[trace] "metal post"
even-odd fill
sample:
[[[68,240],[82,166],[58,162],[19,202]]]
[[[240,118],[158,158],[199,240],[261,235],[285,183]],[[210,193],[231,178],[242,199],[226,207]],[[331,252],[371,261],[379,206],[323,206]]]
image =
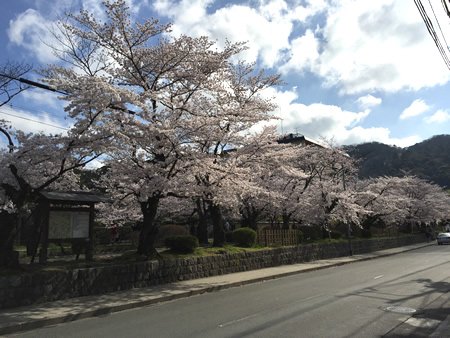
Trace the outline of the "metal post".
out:
[[[42,203],[43,214],[42,235],[40,239],[41,243],[41,249],[39,253],[39,263],[42,264],[46,264],[47,262],[48,246],[49,226],[49,222],[50,204],[47,200]]]
[[[348,238],[349,250],[349,256],[352,256],[353,255],[352,251],[351,238],[351,232],[352,232],[351,228],[351,224],[348,224],[347,234]]]
[[[94,242],[94,221],[95,213],[94,204],[92,203],[90,204],[89,213],[89,241],[86,248],[86,260],[93,260]]]

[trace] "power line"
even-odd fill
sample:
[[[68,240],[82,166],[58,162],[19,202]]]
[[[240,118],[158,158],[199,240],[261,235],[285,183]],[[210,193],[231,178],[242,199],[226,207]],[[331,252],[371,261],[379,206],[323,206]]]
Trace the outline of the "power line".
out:
[[[15,77],[2,73],[0,73],[0,76],[10,78],[8,79],[14,80],[33,86],[47,90],[59,93],[65,95],[67,95],[67,93],[56,89],[53,87],[40,83],[36,82],[23,78],[19,78]]]
[[[449,17],[450,19],[450,12],[449,7],[445,1],[447,0],[441,0],[443,6],[446,13]]]
[[[450,61],[447,55],[448,47],[444,49],[438,36],[428,15],[427,14],[425,9],[421,1],[422,0],[414,0],[415,4],[419,11],[426,26],[429,33],[433,39],[448,69],[450,70]]]
[[[433,7],[430,0],[428,0],[430,6],[432,10],[434,16],[437,23],[442,36],[444,40],[445,46],[447,47],[447,51],[449,48],[447,42],[445,38],[445,36],[443,32],[440,24]]]
[[[13,109],[16,108],[36,114],[42,115],[43,114],[51,115],[57,118],[63,119],[67,118],[65,116],[61,116],[58,114],[40,110],[31,108],[23,105],[21,105],[14,103],[9,103],[8,106]]]
[[[22,119],[27,120],[32,122],[41,124],[56,128],[57,128],[65,130],[70,130],[67,128],[63,127],[46,123],[41,121],[39,121],[24,117],[20,116],[5,112],[1,110],[0,109],[0,113],[3,114],[11,116]]]
[[[54,87],[22,78],[17,78],[6,74],[0,73],[0,77],[6,77],[10,79],[14,80],[33,86],[47,90],[59,93],[67,96],[69,93],[55,89]],[[132,110],[112,105],[112,106],[109,107],[115,109],[134,115],[137,113]]]

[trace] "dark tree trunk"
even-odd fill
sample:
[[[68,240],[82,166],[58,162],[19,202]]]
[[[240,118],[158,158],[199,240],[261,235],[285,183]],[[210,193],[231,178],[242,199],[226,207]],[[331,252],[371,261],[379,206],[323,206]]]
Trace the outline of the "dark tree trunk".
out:
[[[220,207],[212,203],[211,203],[208,208],[213,225],[213,246],[216,247],[220,247],[224,246],[225,242],[225,234],[223,224],[222,216],[221,212]]]
[[[158,233],[158,228],[155,222],[158,207],[160,198],[158,197],[151,197],[145,202],[140,202],[141,209],[143,216],[143,222],[138,245],[137,253],[151,258],[159,256],[155,247],[155,243],[156,237]]]
[[[13,243],[14,235],[15,225],[17,221],[17,214],[11,214],[3,210],[0,214],[0,268],[15,268],[19,266],[18,253],[14,249]]]
[[[198,199],[196,202],[197,212],[199,217],[199,221],[197,229],[197,236],[200,244],[204,244],[202,245],[208,244],[208,237],[207,222],[207,218],[206,211],[203,205],[202,204],[202,200]]]
[[[245,208],[241,213],[243,220],[242,224],[246,227],[248,227],[256,231],[257,231],[258,226],[257,225],[257,220],[260,214],[260,212],[251,206],[245,206]]]
[[[370,231],[371,227],[378,219],[378,215],[373,215],[375,216],[368,216],[363,220],[362,224],[361,224],[363,228]]]
[[[289,214],[284,213],[282,216],[283,223],[282,228],[282,229],[287,230],[290,228],[290,223],[291,215]]]

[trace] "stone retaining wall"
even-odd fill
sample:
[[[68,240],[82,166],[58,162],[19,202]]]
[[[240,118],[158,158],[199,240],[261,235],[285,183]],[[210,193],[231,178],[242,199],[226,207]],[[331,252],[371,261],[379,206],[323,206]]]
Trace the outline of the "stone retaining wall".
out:
[[[273,249],[260,251],[192,258],[188,258],[150,262],[141,262],[132,264],[86,268],[79,268],[67,271],[52,271],[18,276],[0,277],[0,308],[9,308],[69,298],[105,293],[179,281],[270,267],[345,256],[349,254],[348,242],[315,244]],[[418,243],[426,241],[424,235],[382,239],[352,241],[353,254],[359,254]]]

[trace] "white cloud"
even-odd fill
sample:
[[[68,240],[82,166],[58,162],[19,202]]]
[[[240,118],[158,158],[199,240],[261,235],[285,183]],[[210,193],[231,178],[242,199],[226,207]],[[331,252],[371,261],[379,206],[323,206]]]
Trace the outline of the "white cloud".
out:
[[[443,123],[449,121],[450,121],[450,114],[448,110],[438,110],[436,113],[429,117],[425,117],[424,120],[425,122],[430,123]]]
[[[288,75],[292,70],[302,73],[306,70],[313,72],[322,78],[325,86],[339,88],[341,94],[353,94],[373,90],[394,92],[405,89],[416,90],[450,82],[450,76],[430,36],[414,3],[407,1],[381,0],[377,1],[345,0],[328,3],[324,1],[310,1],[294,2],[278,0],[252,2],[253,8],[244,3],[226,5],[214,11],[215,3],[211,0],[180,1],[168,0],[160,0],[153,3],[153,8],[161,15],[168,16],[174,23],[174,34],[187,33],[192,36],[206,35],[221,42],[227,38],[232,41],[248,41],[250,49],[240,56],[248,61],[260,60],[263,67],[280,67],[278,71]]]
[[[161,15],[168,16],[173,22],[173,34],[177,35],[188,32],[190,36],[199,36],[206,35],[222,43],[227,39],[234,42],[248,41],[249,50],[242,53],[239,57],[249,62],[260,60],[263,67],[273,67],[284,58],[283,53],[290,48],[289,39],[294,26],[294,22],[303,21],[327,7],[324,1],[310,1],[315,5],[309,4],[305,6],[294,6],[291,2],[279,0],[269,1],[262,1],[253,8],[246,4],[228,5],[209,14],[206,9],[211,9],[213,2],[208,0],[184,1],[177,3],[173,1],[159,0],[153,4],[154,9]]]
[[[392,138],[389,129],[384,127],[364,127],[360,125],[370,113],[369,109],[359,112],[353,112],[345,110],[337,106],[318,103],[307,105],[294,102],[299,98],[294,87],[293,89],[281,92],[275,92],[274,88],[267,93],[276,97],[275,101],[281,107],[273,115],[283,120],[275,122],[280,133],[299,133],[311,138],[318,140],[325,138],[341,145],[348,145],[376,141],[381,143],[403,147],[409,146],[421,141],[420,137],[416,135],[403,138]]]
[[[106,18],[104,6],[103,6],[101,1],[95,0],[82,0],[82,7],[83,9],[88,11],[93,14],[96,19],[100,21],[101,19],[103,22]]]
[[[50,33],[49,29],[53,23],[44,18],[40,13],[33,9],[27,9],[26,11],[18,15],[15,20],[10,20],[8,32],[8,36],[11,43],[17,45],[26,49],[35,55],[40,62],[45,63],[55,62],[58,59],[52,54],[52,50],[46,44],[50,44],[54,37]]]
[[[335,86],[339,88],[341,94],[352,94],[370,90],[380,90],[388,92],[393,92],[403,89],[417,90],[421,88],[447,83],[450,79],[450,75],[433,43],[415,6],[412,2],[387,0],[373,1],[364,1],[349,0],[336,2],[334,7],[330,5],[326,25],[316,33],[316,38],[321,40],[320,55],[315,65],[311,69],[323,78],[325,86]]]
[[[311,70],[315,68],[315,65],[320,56],[319,53],[319,41],[314,36],[314,34],[309,28],[304,35],[300,37],[293,40],[291,44],[289,59],[286,63],[279,68],[279,71],[284,74],[287,74],[291,71],[303,72],[305,70]]]
[[[417,116],[429,110],[431,107],[424,102],[426,101],[419,99],[417,99],[413,101],[411,105],[404,110],[401,114],[399,118],[402,120],[412,117]]]
[[[329,139],[334,139],[337,143],[342,144],[348,143],[348,131],[356,127],[370,112],[366,111],[357,113],[343,110],[339,107],[316,103],[310,105],[296,104],[292,104],[288,107],[283,107],[282,115],[284,128],[287,131],[293,132],[295,131],[305,135],[316,139],[322,137]]]
[[[42,132],[46,134],[66,134],[68,126],[59,119],[44,112],[38,113],[28,113],[22,110],[17,109],[13,109],[8,106],[4,106],[0,108],[0,118],[9,122],[12,128],[20,130],[26,133],[37,133]]]
[[[43,105],[50,109],[53,108],[59,109],[62,112],[64,108],[63,105],[64,105],[62,101],[58,100],[57,96],[53,93],[48,91],[44,91],[43,89],[37,89],[33,87],[21,93],[22,98],[26,101],[30,102],[34,106],[39,105]]]
[[[368,95],[360,97],[356,100],[356,102],[361,108],[365,109],[373,107],[378,105],[382,103],[382,99],[380,98],[375,97],[369,94]]]
[[[356,144],[375,141],[391,145],[396,145],[400,147],[408,146],[416,143],[420,141],[419,136],[413,136],[402,139],[390,138],[390,129],[383,127],[375,127],[365,128],[359,125],[365,117],[369,115],[369,110],[361,112],[353,112],[347,111],[335,106],[320,104],[313,104],[308,106],[300,104],[292,104],[288,115],[285,114],[285,109],[283,109],[283,126],[285,131],[298,132],[314,139],[321,139],[319,138],[331,139],[338,144],[345,145]]]
[[[142,8],[147,7],[149,7],[149,0],[127,0],[128,5],[130,9],[133,14],[138,15],[142,9]],[[136,18],[138,21],[142,18],[138,17],[140,18]]]

